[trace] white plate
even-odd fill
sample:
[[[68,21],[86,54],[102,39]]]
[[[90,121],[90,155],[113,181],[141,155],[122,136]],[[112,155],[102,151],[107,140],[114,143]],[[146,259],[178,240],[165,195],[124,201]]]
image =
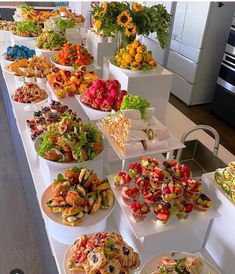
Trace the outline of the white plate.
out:
[[[103,156],[105,149],[105,143],[103,140],[103,150],[97,157],[92,160],[90,160],[83,162],[75,162],[77,161],[66,163],[62,163],[48,160],[39,155],[38,152],[40,137],[41,136],[38,136],[35,141],[34,144],[34,148],[36,152],[41,160],[47,163],[48,167],[50,167],[54,169],[64,169],[72,167],[75,165],[78,166],[82,166],[86,165],[87,166],[91,169],[95,169],[96,162],[101,160],[101,159]]]
[[[50,58],[51,63],[52,63],[57,67],[60,69],[70,71],[75,71],[76,69],[75,70],[73,66],[69,66],[61,65],[57,63],[56,63],[55,59],[55,55],[52,55]],[[87,70],[87,71],[91,71],[95,70],[94,61],[93,63],[86,66]]]
[[[207,273],[214,274],[220,274],[222,273],[215,268],[211,263],[204,259],[200,253],[193,254],[191,253],[177,251],[175,252],[166,252],[155,256],[148,260],[143,266],[140,271],[140,274],[149,274],[154,271],[157,270],[157,266],[164,255],[165,256],[174,259],[178,259],[183,257],[188,256],[194,257],[199,256],[202,258],[202,263],[203,261],[204,268],[201,274],[209,274]]]
[[[84,214],[84,218],[83,221],[76,226],[74,227],[67,225],[63,223],[62,215],[58,213],[53,213],[51,209],[46,206],[46,202],[53,197],[52,186],[48,186],[50,187],[47,187],[42,196],[41,201],[41,206],[44,212],[50,219],[59,224],[71,230],[78,229],[78,233],[82,229],[83,229],[83,233],[87,233],[85,229],[91,226],[94,226],[98,224],[108,217],[111,213],[114,207],[115,201],[115,195],[114,198],[114,203],[112,207],[108,209],[104,210],[105,209],[100,209],[94,214]],[[80,234],[76,235],[79,236],[79,235]]]
[[[36,37],[24,37],[13,34],[12,35],[13,39],[16,41],[23,41],[21,42],[26,41],[36,41]]]
[[[114,61],[114,57],[110,57],[112,58],[109,58],[109,65],[126,73],[128,73],[134,75],[143,74],[155,72],[157,69],[157,67],[154,68],[149,70],[144,70],[146,71],[142,70],[134,71],[133,70],[121,68],[115,65]]]
[[[42,49],[35,47],[35,51],[37,56],[43,55],[41,56],[43,56],[49,61],[51,61],[51,58],[50,60],[51,56],[52,56],[56,54],[58,54],[59,51],[54,51]]]

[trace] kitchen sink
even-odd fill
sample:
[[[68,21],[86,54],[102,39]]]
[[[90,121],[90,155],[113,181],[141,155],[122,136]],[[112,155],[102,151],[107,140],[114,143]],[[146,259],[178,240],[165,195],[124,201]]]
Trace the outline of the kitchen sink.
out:
[[[183,150],[182,148],[182,153],[179,158],[180,162],[190,167],[192,172],[192,176],[196,178],[200,178],[204,173],[215,171],[218,168],[222,168],[227,166],[221,159],[216,156],[214,156],[213,152],[210,150],[198,140],[188,140],[190,141],[185,141],[184,144],[186,146]],[[174,155],[176,158],[177,154],[177,150]]]

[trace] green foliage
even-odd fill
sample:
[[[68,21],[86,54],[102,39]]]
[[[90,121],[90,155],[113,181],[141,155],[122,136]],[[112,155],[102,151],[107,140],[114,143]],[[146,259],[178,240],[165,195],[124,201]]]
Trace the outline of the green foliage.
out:
[[[145,116],[145,112],[147,107],[148,108],[150,105],[150,104],[147,100],[142,98],[141,96],[133,95],[125,95],[123,98],[123,100],[120,109],[138,109],[141,113],[142,118],[146,117]]]
[[[62,33],[65,33],[66,29],[71,28],[73,28],[75,25],[76,24],[74,20],[70,19],[65,20],[60,18],[57,18],[55,21],[56,26],[57,26]]]

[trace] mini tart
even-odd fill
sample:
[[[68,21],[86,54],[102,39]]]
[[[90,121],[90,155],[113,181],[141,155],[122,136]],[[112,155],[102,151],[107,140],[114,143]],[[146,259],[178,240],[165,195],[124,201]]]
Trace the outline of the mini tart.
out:
[[[123,202],[127,205],[128,205],[134,200],[138,199],[140,195],[140,192],[138,188],[133,188],[123,187],[122,192],[122,196]]]
[[[132,216],[136,222],[140,222],[145,220],[147,216],[150,212],[151,211],[150,208],[149,204],[145,202],[132,202],[131,205],[132,212]]]
[[[195,201],[194,205],[194,209],[198,211],[205,211],[209,210],[212,206],[212,202],[210,198],[206,195],[203,192]]]
[[[155,205],[154,209],[154,213],[156,217],[156,221],[159,221],[164,224],[165,223],[169,220],[170,216],[171,212],[170,214],[170,210],[168,206],[168,205],[163,202],[159,202]]]
[[[121,171],[117,173],[118,174],[114,176],[114,183],[115,187],[117,190],[121,190],[123,186],[129,186],[127,185],[131,182],[131,178],[128,172]]]

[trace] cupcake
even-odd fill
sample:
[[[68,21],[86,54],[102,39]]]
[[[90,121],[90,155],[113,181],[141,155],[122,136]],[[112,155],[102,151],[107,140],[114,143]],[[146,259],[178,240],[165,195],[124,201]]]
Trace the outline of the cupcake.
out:
[[[205,211],[209,210],[212,206],[212,202],[210,198],[206,195],[202,193],[195,201],[194,205],[194,209],[198,211]]]
[[[144,175],[140,175],[138,176],[137,176],[135,180],[135,185],[141,190],[139,191],[143,191],[146,187],[149,187],[150,183],[150,181],[149,176]]]
[[[143,169],[143,173],[147,175],[151,171],[156,167],[159,165],[159,161],[156,158],[152,157],[142,157],[141,161],[142,169]]]
[[[131,177],[130,176],[127,172],[121,171],[119,172],[118,173],[118,174],[114,176],[114,181],[115,187],[117,190],[121,190],[123,186],[128,186],[131,181]]]
[[[184,197],[189,200],[193,200],[197,199],[202,191],[202,185],[201,181],[189,178],[187,178],[183,180],[182,183],[184,190]]]
[[[179,201],[179,203],[177,203],[178,212],[176,214],[177,218],[180,219],[185,219],[189,216],[187,215],[192,212],[193,208],[193,204],[186,201],[187,200],[181,200],[183,201]]]
[[[182,195],[183,194],[183,190],[180,184],[172,182],[164,184],[163,183],[162,190],[162,197],[165,202],[172,203],[176,202]]]
[[[135,221],[137,222],[141,222],[145,220],[147,216],[150,212],[150,206],[145,202],[137,202],[135,201],[131,203],[132,216]]]
[[[135,177],[142,174],[142,167],[140,163],[136,162],[135,163],[131,163],[129,166],[129,170],[128,171],[131,177]]]
[[[122,189],[122,199],[124,203],[124,204],[129,205],[130,205],[131,202],[138,199],[140,195],[140,192],[138,188],[134,188],[124,187]]]
[[[159,202],[155,205],[154,209],[154,213],[156,217],[156,221],[158,221],[164,224],[169,220],[170,216],[170,210],[169,205],[163,202]]]

